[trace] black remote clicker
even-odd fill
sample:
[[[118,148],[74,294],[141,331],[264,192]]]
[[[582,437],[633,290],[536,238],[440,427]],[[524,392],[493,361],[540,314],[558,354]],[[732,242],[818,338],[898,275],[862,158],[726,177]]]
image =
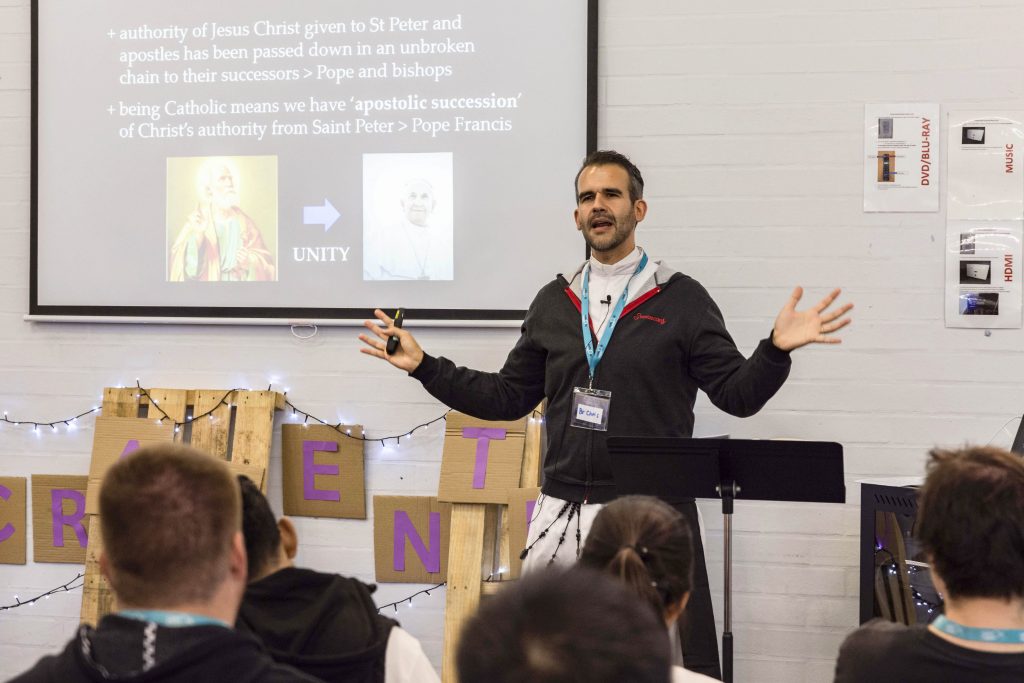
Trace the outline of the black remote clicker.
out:
[[[388,338],[386,346],[386,354],[390,355],[394,354],[398,347],[400,342],[398,335],[393,335]],[[403,325],[404,317],[404,309],[397,309],[395,314],[393,323],[394,327],[401,329]]]

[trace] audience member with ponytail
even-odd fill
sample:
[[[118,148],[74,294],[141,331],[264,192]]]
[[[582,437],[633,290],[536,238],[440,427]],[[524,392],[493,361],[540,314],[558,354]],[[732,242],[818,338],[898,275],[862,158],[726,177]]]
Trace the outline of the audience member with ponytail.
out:
[[[608,503],[597,515],[580,556],[580,564],[612,575],[625,584],[664,620],[668,629],[675,625],[686,606],[692,588],[693,558],[692,542],[688,525],[679,512],[663,501],[650,496],[626,496]],[[708,676],[673,666],[673,683],[685,683],[714,680]],[[671,646],[666,638],[666,648]]]

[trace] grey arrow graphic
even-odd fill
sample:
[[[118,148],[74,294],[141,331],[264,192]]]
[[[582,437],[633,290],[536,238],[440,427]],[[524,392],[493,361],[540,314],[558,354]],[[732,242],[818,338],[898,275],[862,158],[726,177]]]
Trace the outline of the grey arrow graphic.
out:
[[[325,232],[330,229],[340,216],[340,214],[332,204],[325,198],[323,206],[307,206],[303,207],[303,216],[304,224],[309,225],[314,225],[323,224]]]

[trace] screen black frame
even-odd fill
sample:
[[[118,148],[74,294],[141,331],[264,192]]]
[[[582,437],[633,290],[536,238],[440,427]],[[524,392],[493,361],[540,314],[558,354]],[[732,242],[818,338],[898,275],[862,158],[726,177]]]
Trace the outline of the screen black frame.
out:
[[[219,320],[229,324],[242,320],[318,321],[322,322],[363,320],[373,317],[373,310],[368,308],[278,307],[120,306],[42,305],[38,302],[38,166],[39,63],[38,56],[39,4],[46,0],[31,0],[31,63],[30,258],[29,317],[51,317],[68,322],[91,318],[98,322],[105,318],[125,323],[136,317],[141,323],[148,319],[181,319],[182,323],[208,322],[215,325]],[[595,151],[597,142],[598,0],[587,0],[586,152]],[[409,318],[419,321],[434,321],[451,325],[509,321],[519,321],[525,317],[526,310],[490,309],[420,309],[408,309]],[[589,249],[582,255],[589,258]]]

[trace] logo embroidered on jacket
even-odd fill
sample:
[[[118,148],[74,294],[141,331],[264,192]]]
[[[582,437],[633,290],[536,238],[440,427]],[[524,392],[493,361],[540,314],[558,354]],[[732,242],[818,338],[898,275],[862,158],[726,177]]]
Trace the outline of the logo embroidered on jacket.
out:
[[[658,323],[659,325],[663,325],[667,322],[664,318],[643,314],[638,313],[633,316],[633,320],[649,320]]]

